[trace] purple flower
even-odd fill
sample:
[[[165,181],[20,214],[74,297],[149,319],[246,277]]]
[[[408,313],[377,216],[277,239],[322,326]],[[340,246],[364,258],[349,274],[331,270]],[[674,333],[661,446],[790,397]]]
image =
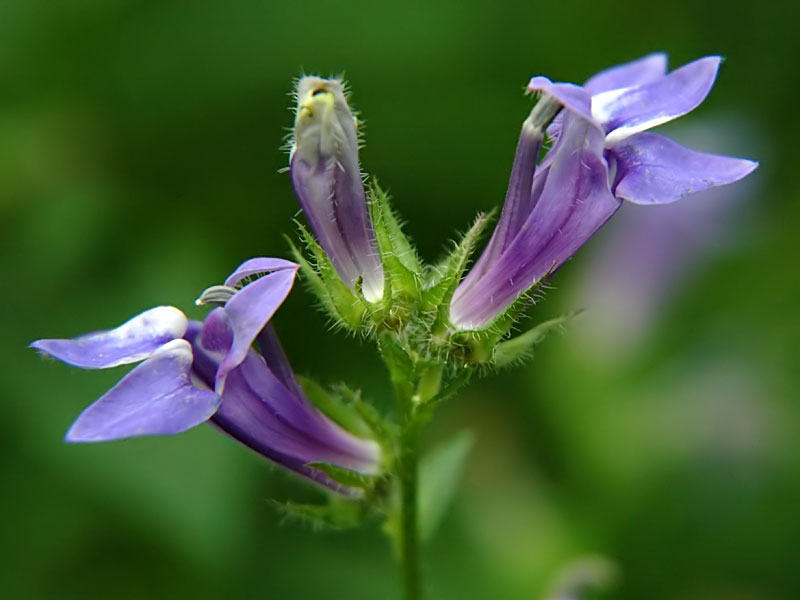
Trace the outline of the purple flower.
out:
[[[479,329],[489,324],[524,292],[560,267],[614,214],[624,200],[642,204],[659,204],[675,201],[688,194],[741,179],[758,166],[756,162],[692,151],[662,136],[644,131],[690,112],[703,101],[713,85],[720,61],[719,57],[704,57],[666,75],[666,55],[656,54],[596,74],[583,87],[566,83],[553,83],[545,77],[533,77],[527,90],[542,93],[542,98],[523,125],[503,212],[486,250],[456,290],[450,308],[450,320],[460,330]],[[557,116],[548,130],[556,142],[537,167],[537,159],[554,102],[567,109]]]
[[[384,276],[368,211],[358,156],[357,120],[349,108],[341,82],[306,76],[298,81],[296,118],[293,144],[290,157],[290,170],[295,193],[312,229],[343,281],[354,291],[357,279],[362,278],[361,288],[365,298],[371,302],[378,302],[383,296]]]
[[[46,354],[79,368],[96,369],[143,361],[79,416],[66,435],[67,442],[107,441],[137,436],[179,433],[207,421],[236,440],[278,464],[338,492],[355,495],[360,492],[335,481],[308,463],[327,463],[364,474],[378,473],[382,456],[378,443],[353,436],[312,406],[301,389],[268,321],[289,293],[299,265],[281,259],[259,258],[246,261],[225,282],[231,287],[254,275],[268,273],[234,292],[224,307],[215,308],[202,323],[188,320],[182,312],[172,307],[157,307],[141,313],[116,329],[89,334],[73,339],[39,340],[30,345]],[[261,355],[250,347],[257,339]]]

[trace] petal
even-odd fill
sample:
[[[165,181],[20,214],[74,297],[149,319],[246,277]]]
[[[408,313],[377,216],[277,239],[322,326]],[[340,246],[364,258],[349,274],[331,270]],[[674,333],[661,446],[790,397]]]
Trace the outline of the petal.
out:
[[[461,330],[477,329],[487,325],[507,308],[518,296],[570,258],[618,209],[620,202],[611,195],[608,184],[608,168],[603,158],[603,135],[589,122],[571,113],[565,120],[565,127],[537,204],[520,232],[495,265],[470,289],[451,303],[450,317],[453,324]]]
[[[527,87],[527,91],[546,93],[554,97],[566,108],[582,116],[586,119],[592,121],[591,104],[591,97],[589,93],[579,86],[569,83],[554,83],[546,77],[542,76],[536,76],[531,79]]]
[[[591,110],[595,119],[601,123],[608,134],[608,143],[614,143],[626,137],[672,120],[689,112],[698,106],[706,97],[714,83],[721,59],[715,55],[694,61],[674,71],[657,81],[646,85],[619,90],[612,90],[593,96]]]
[[[507,246],[514,238],[524,223],[536,201],[536,197],[532,195],[534,174],[536,173],[538,156],[542,146],[542,133],[530,126],[529,119],[523,124],[515,155],[505,200],[500,218],[489,242],[478,260],[470,270],[459,289],[459,293],[464,293],[499,257]]]
[[[250,277],[283,269],[298,269],[299,265],[290,261],[278,258],[264,257],[260,257],[247,260],[238,267],[225,281],[225,286],[234,287],[244,279]]]
[[[265,389],[253,390],[250,379],[244,375],[244,368],[266,370],[262,359],[254,352],[250,352],[245,362],[231,372],[222,403],[211,422],[234,439],[268,459],[317,483],[344,494],[359,495],[358,491],[334,481],[321,472],[308,466],[309,462],[329,462],[337,464],[337,456],[302,431],[289,424],[282,414],[275,410],[275,404],[284,405],[292,402],[292,397],[280,384],[274,385],[267,396],[263,396]],[[255,361],[261,364],[254,366]]]
[[[226,304],[224,308],[230,326],[233,332],[233,341],[217,372],[215,388],[220,395],[224,389],[225,379],[230,371],[243,361],[250,347],[258,334],[269,321],[276,310],[282,304],[292,287],[297,272],[296,268],[279,270],[260,278],[246,286],[234,295]]]
[[[633,61],[601,71],[590,78],[583,86],[589,93],[593,95],[610,90],[644,85],[655,82],[665,76],[667,67],[667,55],[663,53],[653,53]]]
[[[304,398],[304,392],[296,378],[281,345],[273,326],[268,323],[260,333],[257,338],[258,346],[265,361],[270,370],[291,393],[300,398]]]
[[[260,356],[252,352],[237,370],[250,389],[256,394],[281,423],[284,431],[294,436],[302,444],[294,453],[308,462],[327,462],[364,473],[373,473],[377,471],[380,455],[379,447],[375,441],[360,438],[351,434],[332,421],[308,402],[304,396],[295,394],[283,385]]]
[[[614,191],[616,196],[640,204],[660,204],[672,202],[692,193],[739,180],[754,170],[759,164],[748,160],[699,152],[688,149],[661,135],[650,133],[640,133],[626,139],[609,150],[618,160],[618,182]]]
[[[187,327],[187,317],[175,307],[162,306],[145,311],[115,329],[88,334],[72,339],[46,339],[33,342],[30,346],[66,363],[85,369],[95,369],[108,368],[140,361],[150,356],[166,343],[182,337]]]
[[[84,442],[105,441],[145,435],[175,434],[186,430],[208,420],[215,412],[221,399],[212,391],[195,387],[190,380],[193,355],[190,345],[186,340],[175,340],[166,344],[155,354],[128,374],[114,387],[82,413],[67,433],[66,440],[72,442]]]

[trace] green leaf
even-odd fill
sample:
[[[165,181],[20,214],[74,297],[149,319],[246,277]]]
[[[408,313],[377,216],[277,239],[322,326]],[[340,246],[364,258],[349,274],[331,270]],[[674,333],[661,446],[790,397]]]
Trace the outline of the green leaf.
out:
[[[534,346],[540,342],[552,331],[560,327],[579,313],[572,313],[540,323],[526,332],[509,340],[497,344],[494,349],[493,356],[493,364],[498,367],[502,367],[516,363],[526,359],[532,355]]]
[[[474,442],[474,436],[470,431],[464,430],[439,445],[421,460],[419,471],[419,533],[422,541],[430,541],[455,497],[467,456]]]

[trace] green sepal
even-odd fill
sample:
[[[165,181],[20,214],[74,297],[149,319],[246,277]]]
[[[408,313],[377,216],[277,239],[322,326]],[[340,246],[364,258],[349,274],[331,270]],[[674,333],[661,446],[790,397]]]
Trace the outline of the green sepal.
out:
[[[533,347],[544,339],[548,333],[561,326],[579,313],[575,312],[542,322],[520,335],[499,343],[494,347],[492,363],[496,367],[503,367],[521,362],[531,357],[533,353]]]
[[[516,324],[522,319],[549,277],[550,270],[545,275],[537,281],[498,316],[486,325],[478,329],[454,332],[450,337],[451,351],[451,357],[459,356],[464,362],[484,366],[494,366],[494,359],[495,347],[506,339]],[[457,348],[457,353],[451,350]]]
[[[535,282],[523,293],[506,309],[497,317],[485,327],[483,331],[487,333],[492,346],[502,340],[525,315],[527,311],[534,302],[537,296],[548,280],[553,271],[552,266],[544,275]]]
[[[355,407],[353,398],[358,398],[358,394],[349,390],[343,391],[345,388],[343,384],[331,390],[327,389],[310,378],[299,376],[297,378],[310,402],[323,413],[348,431],[359,437],[375,438],[377,433],[363,416],[361,411]]]
[[[349,487],[365,490],[371,490],[375,485],[378,479],[377,477],[367,476],[357,472],[337,466],[333,464],[324,462],[309,462],[306,466],[319,470],[335,481]]]
[[[355,332],[361,332],[364,328],[366,308],[364,301],[352,291],[348,287],[340,278],[328,256],[310,233],[298,222],[300,237],[314,260],[313,266],[293,244],[293,251],[308,279],[311,292],[315,294],[320,301],[322,306],[329,314],[336,324]]]
[[[436,398],[436,404],[440,403],[448,399],[452,396],[460,389],[469,382],[473,373],[473,368],[468,365],[460,365],[455,367],[454,372],[448,372]]]
[[[409,239],[405,234],[390,205],[389,197],[373,179],[369,189],[369,208],[378,249],[386,280],[393,295],[400,295],[410,299],[416,299],[420,292],[422,281],[422,269],[416,253]]]
[[[430,541],[455,497],[468,454],[474,443],[474,435],[465,429],[438,445],[420,461],[419,472],[419,496],[418,500],[419,518],[419,533],[422,541]]]
[[[441,326],[445,326],[449,313],[449,304],[455,290],[460,282],[469,263],[470,258],[483,231],[490,220],[492,213],[479,215],[471,227],[464,235],[447,257],[432,269],[421,298],[421,308],[423,312],[428,313],[434,316],[432,325],[435,333]]]
[[[360,525],[365,521],[369,514],[368,506],[362,502],[342,499],[330,494],[328,504],[306,504],[290,502],[271,501],[272,505],[288,520],[298,521],[311,526],[314,530],[334,529],[338,530],[354,528]]]
[[[306,285],[313,296],[315,296],[326,313],[333,318],[338,318],[338,315],[320,275],[308,261],[302,252],[298,249],[294,243],[288,236],[284,236],[290,247],[291,252],[294,258],[301,266],[300,273],[301,279]]]

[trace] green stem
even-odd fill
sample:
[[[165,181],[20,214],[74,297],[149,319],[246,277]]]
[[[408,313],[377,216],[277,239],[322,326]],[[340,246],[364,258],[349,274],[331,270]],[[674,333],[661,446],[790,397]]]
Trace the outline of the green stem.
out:
[[[421,600],[421,582],[419,564],[418,507],[418,425],[415,421],[413,412],[409,406],[401,436],[401,453],[398,467],[401,491],[401,502],[400,517],[401,521],[400,536],[401,547],[400,559],[404,585],[404,600]]]

